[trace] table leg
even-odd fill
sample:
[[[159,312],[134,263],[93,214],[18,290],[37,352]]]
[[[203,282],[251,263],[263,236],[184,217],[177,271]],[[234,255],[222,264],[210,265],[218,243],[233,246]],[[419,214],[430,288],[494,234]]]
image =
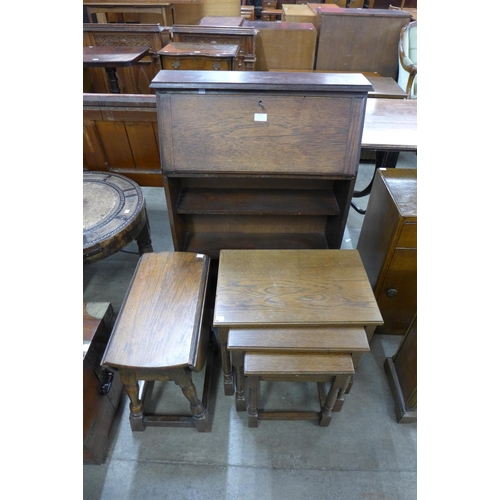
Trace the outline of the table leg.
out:
[[[143,418],[143,406],[142,402],[139,398],[139,385],[137,379],[135,370],[123,369],[119,370],[120,377],[130,401],[129,409],[130,408],[129,420],[132,431],[144,431],[145,429]]]
[[[148,221],[147,210],[146,213],[146,220],[144,225],[136,239],[139,251],[139,255],[143,255],[145,253],[153,253],[152,240],[151,242],[149,219]]]
[[[120,93],[120,90],[116,74],[116,68],[112,67],[106,67],[105,69],[107,74],[110,87],[110,92],[113,93]]]
[[[245,411],[247,407],[244,391],[244,357],[242,352],[232,351],[232,365],[234,370],[235,384],[236,387],[235,392],[235,397],[236,411]]]
[[[340,389],[335,383],[335,379],[333,379],[331,383],[330,389],[326,398],[324,405],[321,410],[321,413],[319,422],[319,426],[326,427],[330,424],[333,407],[336,401]]]
[[[339,387],[339,389],[337,397],[333,407],[333,412],[340,412],[344,403],[344,396],[350,384],[351,380],[351,375],[336,375],[334,383],[335,387]]]
[[[380,151],[376,150],[376,159],[374,172],[371,180],[369,184],[363,190],[359,191],[354,191],[352,197],[357,198],[364,197],[370,194],[372,188],[376,173],[378,168],[395,168],[399,157],[399,151]],[[359,213],[363,215],[367,212],[366,211],[357,206],[354,202],[351,201],[351,206]]]
[[[198,399],[196,389],[192,381],[191,372],[188,368],[172,370],[170,376],[173,381],[181,388],[184,395],[188,400],[190,404],[190,408],[193,416],[195,426],[199,432],[210,432],[210,428],[207,419],[207,412],[202,402]]]
[[[252,376],[248,378],[249,392],[248,417],[248,426],[253,428],[258,427],[259,422],[258,415],[258,408],[259,390],[260,380],[258,376]]]
[[[222,366],[224,381],[224,391],[225,395],[234,395],[234,381],[232,371],[232,367],[229,352],[227,348],[228,336],[229,328],[218,328],[218,336],[220,344],[221,350],[221,356]]]

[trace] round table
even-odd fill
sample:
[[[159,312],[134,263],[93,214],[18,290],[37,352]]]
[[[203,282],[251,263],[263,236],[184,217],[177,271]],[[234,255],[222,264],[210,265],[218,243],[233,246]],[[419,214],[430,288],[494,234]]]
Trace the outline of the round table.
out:
[[[94,262],[107,257],[121,250],[135,239],[138,245],[140,255],[146,252],[153,252],[151,242],[149,225],[144,197],[141,189],[135,182],[121,175],[112,173],[85,171],[83,175],[83,260],[85,264]]]

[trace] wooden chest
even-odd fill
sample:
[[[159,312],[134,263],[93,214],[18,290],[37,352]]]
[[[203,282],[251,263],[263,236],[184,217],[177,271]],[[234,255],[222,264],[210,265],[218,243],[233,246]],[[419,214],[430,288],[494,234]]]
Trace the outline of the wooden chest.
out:
[[[220,248],[340,248],[357,169],[367,92],[371,87],[365,77],[359,74],[341,75],[305,73],[161,71],[151,84],[157,93],[158,126],[162,166],[173,241],[175,250],[204,253],[217,260]]]
[[[183,25],[174,25],[171,30],[172,42],[182,42],[200,44],[216,44],[220,45],[224,44],[235,45],[239,45],[239,50],[235,70],[248,71],[253,71],[255,68],[255,46],[256,30],[250,27],[241,26],[237,27],[228,27],[204,25],[185,26]]]
[[[199,44],[180,42],[172,42],[159,51],[163,70],[224,70],[231,71],[235,69],[237,56],[239,51],[239,45],[219,44]]]
[[[377,328],[376,333],[393,334],[404,334],[415,316],[417,308],[417,169],[379,169],[376,175],[367,208],[357,247],[362,259],[384,320],[384,325]]]

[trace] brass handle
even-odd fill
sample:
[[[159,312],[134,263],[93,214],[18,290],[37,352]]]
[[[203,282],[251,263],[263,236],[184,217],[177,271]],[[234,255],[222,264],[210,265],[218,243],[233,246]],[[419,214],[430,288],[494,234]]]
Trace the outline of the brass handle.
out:
[[[171,62],[173,63],[171,64],[174,69],[179,69],[181,65],[180,61],[173,61],[175,62]]]

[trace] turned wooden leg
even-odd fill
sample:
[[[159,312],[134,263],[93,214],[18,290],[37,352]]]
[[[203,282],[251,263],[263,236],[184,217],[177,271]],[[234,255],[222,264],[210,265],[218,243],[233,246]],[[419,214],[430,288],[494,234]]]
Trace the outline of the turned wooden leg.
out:
[[[258,409],[259,389],[260,381],[259,377],[255,376],[249,376],[248,379],[249,392],[248,413],[248,426],[253,428],[258,427],[259,422],[258,413]]]
[[[337,399],[338,394],[340,389],[335,383],[335,379],[333,379],[328,393],[321,411],[319,422],[319,426],[326,427],[330,424],[333,407]]]
[[[336,375],[334,385],[339,388],[338,395],[336,400],[334,404],[333,411],[338,413],[341,409],[344,403],[344,395],[351,382],[351,375]]]
[[[229,330],[226,328],[218,328],[218,334],[221,350],[221,359],[223,374],[224,382],[224,391],[225,395],[234,395],[234,383],[232,371],[232,367],[230,359],[230,355],[227,348],[228,334]]]
[[[181,388],[184,395],[188,400],[190,404],[190,408],[193,416],[195,426],[199,432],[210,432],[206,409],[201,401],[198,399],[196,389],[192,381],[191,371],[187,368],[177,370],[173,370],[171,374],[172,380]]]
[[[244,389],[244,366],[243,368],[244,357],[242,352],[232,351],[232,365],[234,370],[235,384],[236,387],[235,392],[235,397],[236,411],[246,411],[247,407],[247,403],[245,398]]]
[[[116,68],[112,67],[106,67],[105,70],[107,74],[110,88],[110,93],[115,93],[119,94],[120,90],[116,74]]]
[[[119,369],[120,377],[130,401],[130,406],[129,404],[130,412],[129,419],[132,431],[144,431],[145,427],[143,419],[143,406],[142,402],[139,398],[139,385],[137,379],[135,370]]]
[[[144,225],[136,239],[139,251],[139,255],[143,255],[145,253],[152,253],[153,251],[152,243],[150,233],[150,227],[149,222],[146,211],[146,220]]]

